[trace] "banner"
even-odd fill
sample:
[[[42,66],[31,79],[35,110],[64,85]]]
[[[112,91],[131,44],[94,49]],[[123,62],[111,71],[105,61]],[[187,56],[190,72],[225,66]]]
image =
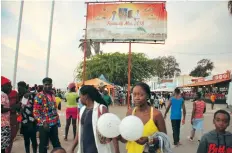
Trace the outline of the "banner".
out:
[[[226,73],[215,75],[213,76],[213,80],[219,80],[230,79],[230,73],[226,72],[228,73]]]
[[[131,40],[140,41],[164,41],[167,37],[167,13],[165,7],[165,3],[124,3],[104,4],[90,3],[87,7],[87,39],[109,41],[133,41]]]

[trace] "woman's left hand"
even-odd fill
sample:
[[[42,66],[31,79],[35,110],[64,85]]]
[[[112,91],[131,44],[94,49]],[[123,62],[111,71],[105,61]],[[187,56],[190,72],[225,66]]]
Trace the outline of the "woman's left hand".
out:
[[[148,137],[141,137],[140,139],[135,142],[141,145],[143,145],[147,143],[148,141]]]

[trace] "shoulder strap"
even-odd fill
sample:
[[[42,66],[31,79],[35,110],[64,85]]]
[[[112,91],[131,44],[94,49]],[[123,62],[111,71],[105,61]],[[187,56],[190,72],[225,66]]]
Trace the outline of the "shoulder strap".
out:
[[[131,115],[134,115],[136,110],[136,106],[133,110]]]
[[[153,107],[151,107],[150,118],[151,119],[153,120]]]

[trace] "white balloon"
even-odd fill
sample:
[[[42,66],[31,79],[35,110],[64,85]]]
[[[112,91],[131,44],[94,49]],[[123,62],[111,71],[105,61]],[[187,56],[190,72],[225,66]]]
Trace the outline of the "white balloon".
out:
[[[121,121],[121,123],[119,127],[120,133],[123,138],[130,141],[135,141],[142,137],[143,132],[144,128],[144,125],[141,119],[135,116],[131,115],[126,117]]]
[[[119,117],[114,114],[110,113],[106,113],[102,115],[101,115],[99,119],[98,118],[97,126],[98,130],[104,137],[109,138],[113,138],[118,136],[119,134],[120,136],[119,127],[121,121]]]

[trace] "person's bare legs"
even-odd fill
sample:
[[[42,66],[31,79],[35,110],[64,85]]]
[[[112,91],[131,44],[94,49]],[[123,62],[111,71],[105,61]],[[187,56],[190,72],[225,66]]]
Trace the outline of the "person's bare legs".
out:
[[[201,138],[203,135],[203,129],[200,129],[198,133],[199,133],[198,136],[198,140],[200,143]]]
[[[72,117],[72,120],[73,130],[74,140],[76,136],[76,134],[77,124],[76,126],[77,122],[77,119],[73,119]]]
[[[65,133],[65,137],[64,140],[67,141],[69,128],[71,123],[71,119],[73,118],[69,117],[69,119],[66,119]]]
[[[195,135],[196,130],[193,128],[191,132],[190,140],[191,139],[192,139],[192,141]]]

